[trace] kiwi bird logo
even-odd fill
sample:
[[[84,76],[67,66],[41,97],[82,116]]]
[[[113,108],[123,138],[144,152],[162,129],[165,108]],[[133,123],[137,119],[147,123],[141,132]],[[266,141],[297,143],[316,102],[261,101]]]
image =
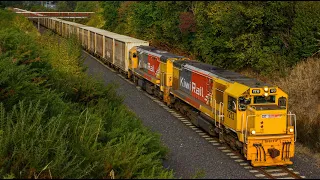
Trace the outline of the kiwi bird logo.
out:
[[[205,96],[204,100],[206,101],[206,104],[210,104],[210,101],[211,93],[209,93]]]

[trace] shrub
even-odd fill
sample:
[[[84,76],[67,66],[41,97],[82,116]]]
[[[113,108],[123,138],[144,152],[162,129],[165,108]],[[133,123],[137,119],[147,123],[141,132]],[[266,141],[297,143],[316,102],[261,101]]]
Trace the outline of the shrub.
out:
[[[309,58],[304,61],[298,64],[290,73],[287,77],[277,80],[275,83],[279,85],[284,91],[288,93],[289,97],[289,108],[291,112],[297,114],[297,125],[298,137],[299,141],[315,149],[320,150],[320,125],[319,121],[320,117],[320,80],[320,59],[316,58]]]
[[[0,156],[0,178],[109,178],[108,174],[112,168],[117,178],[172,178],[174,173],[163,168],[161,162],[167,150],[160,142],[160,137],[142,125],[141,121],[122,104],[122,98],[116,94],[115,84],[110,84],[105,87],[102,81],[98,81],[84,73],[85,69],[79,59],[81,51],[80,47],[75,39],[59,39],[59,43],[56,42],[58,36],[50,34],[45,34],[41,38],[35,33],[31,33],[35,28],[28,32],[23,28],[29,26],[31,22],[17,26],[9,25],[0,30],[0,73],[1,77],[0,84],[0,141],[1,145]],[[16,19],[15,17],[0,11],[7,19]],[[0,23],[10,24],[1,19]]]

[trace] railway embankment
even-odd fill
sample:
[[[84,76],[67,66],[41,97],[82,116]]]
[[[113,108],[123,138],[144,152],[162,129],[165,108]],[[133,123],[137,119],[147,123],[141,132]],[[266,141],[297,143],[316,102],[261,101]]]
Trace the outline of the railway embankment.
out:
[[[138,117],[126,108],[121,97],[116,94],[115,85],[111,83],[106,86],[101,82],[95,80],[87,75],[79,60],[82,50],[75,40],[68,40],[62,39],[58,43],[54,34],[45,34],[41,36],[33,25],[26,18],[7,11],[0,10],[0,106],[0,178],[173,178],[173,172],[162,167],[162,160],[168,150],[162,145],[158,134],[152,132],[142,124]]]

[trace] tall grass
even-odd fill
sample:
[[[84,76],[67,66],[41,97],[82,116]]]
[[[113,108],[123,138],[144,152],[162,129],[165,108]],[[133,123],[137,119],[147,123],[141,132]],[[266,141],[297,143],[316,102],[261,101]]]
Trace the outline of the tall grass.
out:
[[[96,141],[94,139],[91,144],[81,143],[81,137],[92,138],[92,133],[88,131],[81,131],[86,128],[98,130],[95,122],[86,125],[90,127],[81,126],[74,129],[75,118],[69,118],[61,114],[47,119],[44,114],[46,107],[40,107],[40,102],[27,104],[21,100],[19,104],[15,105],[11,111],[6,112],[1,102],[0,107],[0,130],[1,134],[0,143],[0,165],[2,173],[9,172],[14,174],[16,178],[80,178],[89,177],[93,170],[99,165],[99,161],[95,160],[92,164],[85,161],[93,160],[92,154],[99,155],[97,152],[88,154],[84,151],[90,146],[91,148]],[[83,118],[79,117],[82,126],[84,121],[90,117]],[[100,163],[103,163],[103,156],[100,155]]]
[[[35,28],[26,31],[24,27],[28,28],[31,22],[15,23],[17,21],[27,21],[26,19],[14,18],[16,16],[4,11],[0,11],[3,16],[0,22],[0,53],[0,178],[110,178],[109,172],[113,170],[116,178],[173,178],[173,172],[162,167],[162,161],[168,149],[161,145],[159,134],[155,134],[142,125],[141,121],[121,103],[123,99],[116,94],[116,85],[112,84],[105,86],[101,80],[97,81],[86,75],[79,59],[81,50],[75,39],[66,40],[60,38],[60,44],[56,42],[57,36],[49,33],[39,37]]]
[[[316,58],[309,58],[295,66],[287,77],[280,79],[274,82],[286,92],[288,93],[289,97],[289,108],[291,112],[297,114],[297,122],[298,140],[302,143],[320,152],[320,59]]]

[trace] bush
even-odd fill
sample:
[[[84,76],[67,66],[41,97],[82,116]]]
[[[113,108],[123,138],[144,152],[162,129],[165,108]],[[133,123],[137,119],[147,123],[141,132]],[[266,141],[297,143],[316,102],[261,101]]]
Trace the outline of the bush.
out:
[[[289,97],[289,108],[291,112],[297,114],[297,125],[298,137],[299,141],[308,146],[318,151],[320,148],[320,125],[319,121],[320,117],[320,80],[320,59],[316,58],[308,58],[308,59],[298,64],[291,72],[288,76],[277,81],[275,83],[279,85],[284,91],[288,93]]]
[[[320,6],[320,2],[195,2],[166,1],[168,2],[103,2],[105,24],[104,28],[110,31],[149,41],[152,46],[178,54],[188,56],[204,62],[228,69],[237,70],[241,71],[248,68],[265,75],[269,75],[276,71],[280,71],[281,74],[286,74],[285,68],[292,67],[303,58],[311,56],[318,51],[319,27],[319,21],[318,21]]]
[[[114,170],[116,178],[172,178],[174,173],[163,168],[161,162],[167,151],[161,144],[159,135],[152,132],[143,126],[140,120],[122,104],[122,98],[116,95],[115,84],[109,84],[106,88],[101,80],[97,81],[83,73],[85,68],[81,66],[83,61],[79,60],[81,51],[80,46],[75,39],[60,39],[58,44],[56,40],[58,36],[48,33],[38,36],[34,27],[27,31],[31,23],[20,23],[12,24],[5,21],[8,20],[21,21],[17,16],[0,10],[0,14],[4,15],[0,22],[8,25],[0,30],[0,73],[1,77],[0,84],[0,141],[1,145],[0,156],[0,178],[109,178],[109,171]]]

